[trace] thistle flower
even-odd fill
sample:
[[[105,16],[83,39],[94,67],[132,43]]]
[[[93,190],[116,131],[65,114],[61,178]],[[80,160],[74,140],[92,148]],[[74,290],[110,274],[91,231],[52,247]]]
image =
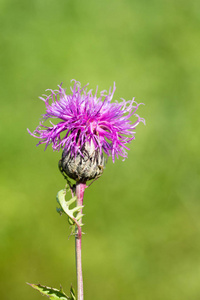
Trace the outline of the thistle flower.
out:
[[[109,93],[105,91],[100,92],[100,97],[97,97],[97,88],[94,96],[91,90],[87,91],[88,84],[82,88],[79,82],[74,80],[74,85],[71,89],[71,94],[67,95],[61,84],[58,90],[50,90],[50,95],[43,95],[40,99],[44,101],[46,106],[46,112],[43,116],[40,124],[32,134],[28,129],[29,133],[41,141],[36,145],[45,144],[45,150],[51,143],[54,150],[58,150],[63,149],[62,163],[67,158],[65,169],[69,166],[69,159],[73,159],[74,165],[72,168],[75,173],[75,165],[82,163],[81,161],[86,157],[91,160],[93,159],[98,166],[105,163],[103,154],[107,156],[112,156],[113,163],[120,155],[124,160],[127,156],[126,150],[130,150],[127,146],[135,137],[135,128],[141,122],[145,123],[145,119],[141,118],[135,113],[139,106],[134,100],[126,101],[123,98],[121,102],[116,101],[111,103],[115,90],[115,83],[112,92],[110,88]],[[44,125],[44,121],[51,119],[57,119],[55,124],[50,121],[50,126]],[[132,124],[130,118],[133,114],[138,119]],[[77,175],[80,180],[80,175],[75,174],[72,178],[77,179]],[[94,175],[87,177],[87,180],[93,178],[98,174]]]

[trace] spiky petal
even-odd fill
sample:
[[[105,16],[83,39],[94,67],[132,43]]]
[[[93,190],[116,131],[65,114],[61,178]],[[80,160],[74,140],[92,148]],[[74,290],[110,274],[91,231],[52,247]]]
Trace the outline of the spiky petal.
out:
[[[92,144],[101,153],[103,152],[110,157],[111,155],[114,163],[116,157],[122,156],[123,158],[127,158],[127,146],[135,137],[135,127],[141,122],[145,123],[144,119],[139,117],[136,113],[139,106],[134,100],[126,101],[123,98],[120,102],[116,101],[111,103],[115,90],[115,83],[112,92],[110,88],[108,93],[105,91],[100,92],[100,96],[97,98],[97,89],[93,96],[92,90],[87,91],[88,84],[82,88],[78,81],[73,80],[74,84],[70,95],[66,94],[65,89],[60,85],[58,90],[51,90],[49,95],[43,95],[42,99],[46,106],[46,112],[43,116],[40,124],[32,134],[28,129],[30,134],[40,140],[38,144],[46,144],[45,150],[51,143],[54,150],[65,149],[76,157],[77,153],[83,155],[81,151],[86,143]],[[55,119],[56,123],[50,122],[50,126],[43,125],[47,119]],[[135,115],[137,119],[134,123],[131,123],[131,115]]]

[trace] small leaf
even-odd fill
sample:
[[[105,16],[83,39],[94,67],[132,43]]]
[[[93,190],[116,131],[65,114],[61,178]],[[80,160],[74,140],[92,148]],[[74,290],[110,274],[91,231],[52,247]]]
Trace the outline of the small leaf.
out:
[[[71,297],[70,300],[76,300],[75,293],[75,292],[72,286],[71,285],[70,293]]]
[[[67,189],[63,189],[57,193],[56,199],[60,206],[61,207],[57,208],[57,212],[61,215],[63,213],[65,213],[68,217],[69,224],[71,225],[71,232],[70,236],[76,234],[80,231],[80,227],[84,225],[82,223],[81,221],[83,216],[85,216],[81,213],[83,206],[76,206],[70,209],[70,205],[74,204],[76,202],[77,198],[77,196],[75,196],[69,200],[67,202],[65,198],[66,196]]]
[[[60,290],[49,287],[44,286],[39,284],[34,284],[26,283],[29,285],[40,292],[42,295],[46,295],[49,299],[54,300],[69,300],[74,299],[76,300],[76,298],[72,298],[67,296],[64,292],[61,286]],[[70,292],[71,294],[71,291]]]

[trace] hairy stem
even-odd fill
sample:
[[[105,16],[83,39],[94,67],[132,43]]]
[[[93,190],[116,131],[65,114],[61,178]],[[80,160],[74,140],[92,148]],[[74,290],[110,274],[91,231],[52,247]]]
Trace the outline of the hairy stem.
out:
[[[77,290],[78,300],[83,300],[83,282],[82,269],[81,250],[82,234],[81,227],[77,228],[75,239],[76,255],[76,263],[77,281]],[[77,206],[81,206],[83,205],[83,201],[84,191],[86,187],[86,184],[80,182],[76,184],[76,190],[77,202]],[[81,208],[80,214],[82,214],[82,210]],[[81,224],[81,219],[80,222]]]

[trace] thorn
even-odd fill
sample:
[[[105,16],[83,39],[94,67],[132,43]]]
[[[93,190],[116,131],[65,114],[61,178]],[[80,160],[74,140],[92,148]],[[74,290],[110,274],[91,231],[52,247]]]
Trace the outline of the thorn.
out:
[[[82,209],[84,206],[79,206],[75,207],[72,209],[71,210],[73,213],[78,211]]]
[[[81,219],[84,215],[85,214],[81,214],[77,216],[76,219],[77,221]]]
[[[76,196],[72,198],[68,201],[66,201],[67,205],[69,206],[77,200],[77,196]]]

